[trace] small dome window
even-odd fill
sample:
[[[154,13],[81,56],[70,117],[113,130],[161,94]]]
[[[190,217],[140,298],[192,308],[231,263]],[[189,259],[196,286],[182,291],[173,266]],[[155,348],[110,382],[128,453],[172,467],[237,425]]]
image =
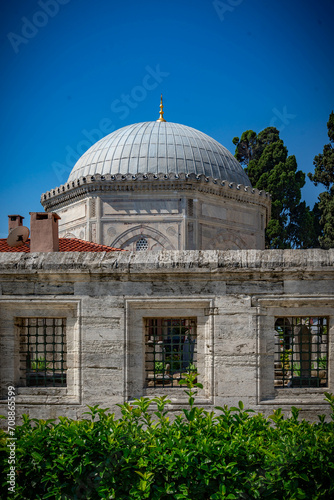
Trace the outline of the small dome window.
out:
[[[137,240],[136,245],[136,251],[143,251],[148,250],[148,242],[146,238],[141,237],[141,238]]]

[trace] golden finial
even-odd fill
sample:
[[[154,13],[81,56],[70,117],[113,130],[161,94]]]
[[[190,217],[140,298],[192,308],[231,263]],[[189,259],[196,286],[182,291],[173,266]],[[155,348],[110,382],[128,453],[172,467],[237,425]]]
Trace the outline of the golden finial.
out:
[[[166,121],[163,117],[164,112],[163,111],[163,100],[162,95],[161,93],[160,109],[160,113],[159,111],[160,116],[158,120],[156,121],[159,122],[166,122]]]

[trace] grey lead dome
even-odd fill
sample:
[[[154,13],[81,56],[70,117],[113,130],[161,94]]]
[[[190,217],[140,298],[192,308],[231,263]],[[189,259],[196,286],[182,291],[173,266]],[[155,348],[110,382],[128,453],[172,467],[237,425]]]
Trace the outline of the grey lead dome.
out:
[[[124,127],[108,135],[96,143],[82,155],[73,168],[68,181],[73,181],[82,177],[97,174],[132,174],[132,175],[149,173],[158,174],[196,174],[245,185],[251,186],[248,177],[239,163],[229,151],[214,139],[195,129],[184,125],[167,122],[144,122]]]

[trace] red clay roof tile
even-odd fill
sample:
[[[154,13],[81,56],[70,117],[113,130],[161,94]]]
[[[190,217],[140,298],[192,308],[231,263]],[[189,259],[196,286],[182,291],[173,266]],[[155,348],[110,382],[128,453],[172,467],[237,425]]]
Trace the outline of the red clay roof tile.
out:
[[[86,241],[80,239],[72,238],[59,238],[59,252],[103,252],[124,251],[124,250],[108,246]],[[20,247],[12,247],[8,246],[6,239],[0,239],[0,252],[19,252],[30,253],[30,239],[28,239],[26,243]]]

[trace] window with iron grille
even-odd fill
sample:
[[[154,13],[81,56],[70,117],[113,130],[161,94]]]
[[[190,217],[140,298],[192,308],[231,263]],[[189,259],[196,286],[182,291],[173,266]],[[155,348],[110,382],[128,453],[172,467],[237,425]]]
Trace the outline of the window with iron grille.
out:
[[[180,387],[178,383],[183,374],[197,371],[197,343],[196,322],[196,318],[145,318],[145,344],[146,366],[146,387]]]
[[[148,242],[146,238],[142,237],[141,238],[137,240],[136,245],[136,251],[143,251],[148,250]]]
[[[19,385],[32,387],[36,386],[43,387],[66,387],[66,318],[17,318],[16,324],[18,325],[20,334],[20,378]]]
[[[193,199],[188,199],[188,215],[189,217],[193,217],[194,213],[194,204]]]
[[[328,384],[328,317],[279,317],[275,319],[275,386],[284,388],[289,387],[326,387]]]

